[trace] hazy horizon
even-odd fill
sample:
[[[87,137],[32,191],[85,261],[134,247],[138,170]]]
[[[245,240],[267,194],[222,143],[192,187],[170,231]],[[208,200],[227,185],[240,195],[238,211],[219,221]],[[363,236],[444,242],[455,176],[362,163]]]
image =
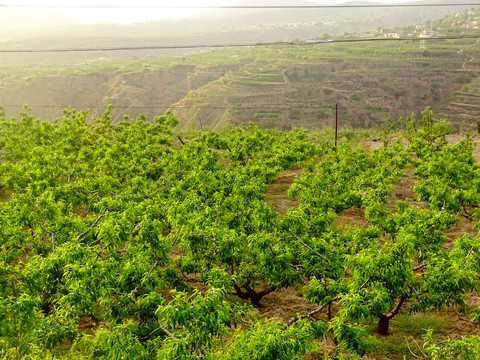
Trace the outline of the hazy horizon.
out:
[[[210,11],[217,7],[228,6],[240,2],[240,0],[203,0],[199,1],[191,0],[177,0],[173,6],[170,1],[159,0],[161,1],[141,0],[136,1],[126,0],[119,0],[114,3],[106,1],[97,1],[87,0],[77,3],[69,3],[67,6],[64,1],[27,0],[22,1],[0,0],[0,8],[16,8],[28,12],[40,10],[50,10],[64,14],[82,21],[93,22],[103,21],[124,24],[147,22],[148,21],[166,19],[178,19],[187,18],[202,13]],[[307,0],[320,5],[334,5],[349,2],[353,0]],[[389,4],[412,2],[412,0],[382,0],[373,2]],[[255,5],[260,6],[264,4],[268,4],[268,0],[257,4]],[[291,1],[291,5],[295,6],[295,1]]]

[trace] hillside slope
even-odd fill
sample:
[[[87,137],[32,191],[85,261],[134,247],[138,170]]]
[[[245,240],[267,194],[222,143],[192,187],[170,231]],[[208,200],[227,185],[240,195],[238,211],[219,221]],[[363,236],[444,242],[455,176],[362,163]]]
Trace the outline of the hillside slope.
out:
[[[60,116],[60,110],[68,106],[91,109],[91,115],[100,114],[109,103],[114,104],[113,119],[121,119],[124,114],[135,116],[141,112],[150,118],[170,109],[180,118],[184,126],[213,127],[221,125],[228,121],[243,124],[253,121],[264,127],[307,126],[305,127],[332,125],[335,118],[335,104],[339,105],[339,118],[342,123],[370,127],[389,118],[405,117],[431,106],[442,116],[459,121],[464,119],[472,122],[478,115],[478,107],[469,100],[475,99],[480,67],[480,45],[473,39],[467,42],[436,40],[424,44],[416,42],[369,42],[304,44],[225,49],[191,56],[167,58],[153,58],[119,64],[102,61],[95,63],[77,63],[62,67],[59,73],[54,66],[48,72],[39,67],[16,74],[10,67],[0,72],[0,80],[5,86],[0,87],[0,99],[9,116],[16,115],[24,103],[30,105],[36,115],[44,118]]]

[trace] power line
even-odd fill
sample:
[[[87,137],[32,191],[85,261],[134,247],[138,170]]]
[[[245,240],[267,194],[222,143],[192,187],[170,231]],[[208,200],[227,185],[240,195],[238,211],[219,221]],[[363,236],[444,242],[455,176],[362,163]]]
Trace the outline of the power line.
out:
[[[173,105],[167,106],[144,106],[134,105],[130,106],[122,105],[113,105],[112,109],[119,109],[123,110],[130,109],[155,109],[159,110],[164,109],[168,110],[185,109],[221,109],[234,111],[238,110],[251,109],[269,110],[276,109],[280,110],[311,109],[326,111],[335,111],[335,105],[303,105],[296,103],[296,106],[285,106],[285,103],[277,104],[272,103],[270,104],[247,105],[237,106],[215,106],[211,105],[205,106],[197,106],[181,105],[177,106]],[[419,112],[423,111],[424,107],[412,108],[406,108],[398,106],[383,106],[375,107],[346,105],[340,105],[338,109],[341,111],[346,110],[370,110],[374,109],[381,110],[400,110],[408,112],[414,111]],[[34,105],[28,104],[27,106],[32,109],[39,108],[57,108],[66,109],[70,108],[78,110],[87,109],[91,110],[105,107],[107,106],[94,105],[90,106],[82,105]],[[16,107],[23,108],[26,104],[1,104],[2,107]]]
[[[112,109],[196,109],[200,108],[205,109],[222,109],[236,111],[234,110],[251,109],[261,109],[268,110],[272,108],[282,110],[292,109],[292,106],[287,106],[283,103],[281,104],[270,104],[233,106],[215,106],[211,105],[207,106],[195,106],[181,105],[177,106],[173,105],[167,106],[144,106],[134,105],[130,106],[122,105],[114,105]],[[98,109],[98,105],[89,106],[83,105],[34,105],[28,104],[28,108],[59,108],[66,109],[70,107],[74,109]],[[333,110],[333,108],[328,106],[308,105],[299,107],[297,104],[297,108],[306,109]],[[22,108],[25,104],[0,104],[0,106],[7,107],[18,107]]]
[[[154,46],[156,45],[148,46],[122,47],[109,47],[87,48],[68,48],[46,49],[14,49],[10,50],[0,49],[0,53],[40,53],[63,52],[79,52],[112,51],[125,51],[148,50],[160,50],[183,49],[212,48],[242,47],[264,46],[275,45],[293,45],[296,43],[290,42],[269,42],[271,43],[247,44],[215,44],[193,45],[164,45]]]
[[[357,42],[361,42],[396,41],[410,41],[414,42],[423,41],[430,41],[447,40],[470,39],[476,39],[480,37],[480,33],[478,34],[461,35],[455,36],[447,36],[427,38],[411,38],[407,37],[403,38],[373,38],[351,39],[343,39],[328,41],[331,42],[342,43]]]
[[[221,48],[242,47],[247,48],[252,47],[281,45],[300,46],[309,46],[322,44],[341,43],[372,42],[391,41],[411,41],[409,42],[424,41],[455,40],[464,39],[475,39],[480,38],[480,34],[469,34],[471,35],[449,36],[434,38],[376,38],[354,39],[348,39],[328,40],[326,41],[320,40],[312,42],[299,42],[287,41],[265,42],[254,43],[232,44],[214,44],[192,45],[160,45],[125,47],[103,47],[81,48],[24,49],[0,49],[0,53],[55,53],[78,52],[94,52],[117,51],[161,50],[186,49]]]
[[[267,104],[276,107],[273,109],[282,111],[287,110],[306,109],[330,112],[331,117],[335,112],[336,106],[334,105],[313,106],[289,107],[284,104]],[[169,110],[188,109],[198,109],[198,106],[173,106],[169,107],[163,106],[122,106],[114,105],[113,109],[125,110],[132,109],[155,109],[161,112]],[[383,106],[375,109],[385,111],[397,111],[397,116],[399,111],[404,114],[408,114],[407,117],[413,113],[419,114],[426,109],[423,107],[413,107],[407,108],[396,106]],[[70,108],[80,110],[93,110],[98,109],[98,114],[102,113],[98,106],[88,106],[72,105],[68,106],[60,105],[28,105],[28,107],[34,110],[37,108],[59,108],[66,109]],[[266,111],[272,110],[271,109],[259,105],[255,106],[244,106],[232,108],[225,106],[203,106],[200,108],[210,110],[208,109],[238,110],[251,110],[256,109]],[[363,106],[341,105],[338,109],[344,114],[345,111],[356,111],[361,110],[368,111],[373,109],[367,106]],[[465,119],[463,121],[453,120],[449,120],[447,121],[453,124],[464,124],[468,125],[469,120]],[[24,105],[7,104],[1,106],[5,108],[10,107],[18,107],[23,108]],[[309,111],[309,114],[314,115],[315,113]],[[475,120],[476,116],[470,116]],[[326,120],[325,118],[320,120]]]
[[[55,8],[78,9],[186,9],[246,9],[318,9],[373,8],[388,8],[411,7],[438,7],[479,6],[480,2],[472,3],[440,3],[420,4],[416,3],[402,4],[352,4],[348,5],[344,4],[322,5],[237,5],[215,6],[199,6],[161,5],[111,5],[101,4],[97,5],[73,4],[47,4],[43,5],[21,4],[0,4],[0,7],[17,8]]]

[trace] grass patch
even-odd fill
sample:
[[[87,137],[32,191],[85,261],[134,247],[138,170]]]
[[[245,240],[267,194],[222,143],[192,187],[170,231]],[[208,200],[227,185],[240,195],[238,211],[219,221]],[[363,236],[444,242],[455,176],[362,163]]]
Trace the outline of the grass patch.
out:
[[[414,336],[422,336],[425,332],[426,329],[434,329],[434,333],[446,334],[451,327],[451,322],[446,318],[438,315],[432,314],[418,314],[409,316],[405,315],[399,315],[392,320],[391,324],[393,330],[401,332]]]
[[[9,189],[0,189],[0,203],[4,203],[10,201],[11,197],[12,197],[13,191]]]
[[[424,357],[422,336],[426,333],[426,329],[433,329],[436,334],[444,335],[448,333],[452,326],[450,321],[446,318],[435,314],[418,314],[414,315],[399,315],[392,319],[390,325],[390,336],[377,336],[379,353],[377,359],[404,359],[405,354],[410,354],[406,358]],[[372,333],[375,329],[376,323],[371,328]]]

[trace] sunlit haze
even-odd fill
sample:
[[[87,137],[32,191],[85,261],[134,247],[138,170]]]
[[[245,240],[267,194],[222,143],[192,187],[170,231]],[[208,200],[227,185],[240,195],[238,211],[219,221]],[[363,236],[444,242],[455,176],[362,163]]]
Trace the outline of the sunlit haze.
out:
[[[59,11],[82,20],[91,21],[103,21],[125,23],[133,23],[161,19],[178,19],[188,17],[203,12],[211,10],[209,7],[216,7],[232,5],[238,3],[238,0],[178,0],[174,2],[161,0],[141,0],[133,1],[129,0],[105,1],[98,1],[86,0],[79,2],[54,1],[36,0],[15,1],[11,0],[0,0],[0,5],[4,6],[19,7],[25,11],[29,11],[46,8]],[[344,3],[351,0],[336,1],[334,0],[311,0],[311,2],[322,5],[328,5]],[[403,3],[408,2],[411,0],[383,0],[378,3]],[[271,5],[273,2],[263,3],[260,1],[255,5],[259,6],[266,4]],[[296,2],[292,0],[290,4],[295,6]],[[76,4],[80,8],[75,8]],[[92,5],[92,9],[87,7]]]

